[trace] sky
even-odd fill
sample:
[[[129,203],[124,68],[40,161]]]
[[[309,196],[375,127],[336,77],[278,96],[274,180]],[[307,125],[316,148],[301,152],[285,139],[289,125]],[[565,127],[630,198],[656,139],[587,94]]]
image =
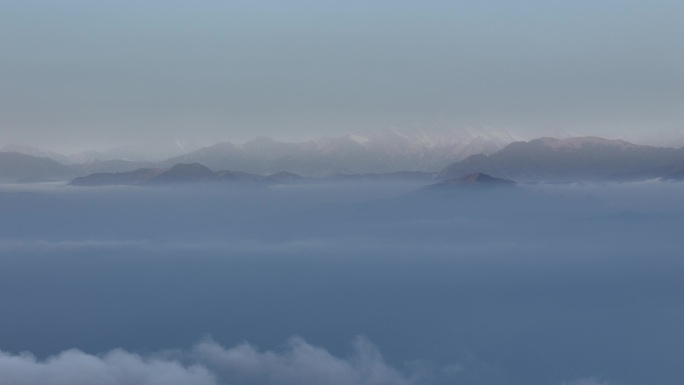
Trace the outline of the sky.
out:
[[[590,134],[656,144],[684,143],[684,50],[680,49],[684,28],[684,4],[680,1],[493,1],[304,1],[167,1],[3,0],[0,7],[0,144],[26,143],[66,152],[170,138],[243,141],[262,135],[290,141],[382,128],[417,129],[458,128],[505,129],[527,136]]]

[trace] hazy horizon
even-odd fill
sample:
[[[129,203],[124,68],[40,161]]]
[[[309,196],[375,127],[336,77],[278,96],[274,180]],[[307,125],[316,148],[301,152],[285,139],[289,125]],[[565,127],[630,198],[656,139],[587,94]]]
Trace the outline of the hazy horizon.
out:
[[[561,139],[581,137],[597,137],[612,140],[622,140],[639,145],[678,148],[684,147],[684,136],[672,131],[671,136],[640,134],[623,135],[615,134],[601,135],[594,132],[573,132],[562,130],[550,130],[534,133],[529,132],[487,129],[446,129],[404,130],[396,128],[376,129],[364,131],[353,131],[331,135],[301,137],[297,139],[283,139],[276,136],[262,135],[256,135],[243,140],[211,139],[188,136],[162,137],[156,139],[145,139],[137,140],[133,138],[117,143],[102,144],[91,146],[54,145],[23,141],[4,141],[0,137],[0,152],[4,149],[14,150],[33,149],[50,152],[60,155],[70,156],[93,151],[98,152],[114,150],[139,149],[146,148],[155,159],[154,153],[158,153],[171,145],[183,149],[176,154],[180,154],[221,143],[230,143],[240,146],[261,138],[266,138],[285,143],[300,143],[312,141],[324,144],[327,140],[345,137],[361,136],[379,130],[393,132],[418,134],[425,133],[439,137],[453,132],[455,138],[481,137],[486,138],[499,138],[506,142],[528,141],[546,137]],[[162,156],[159,160],[167,159]]]
[[[684,0],[424,0],[326,1],[304,0],[0,0],[0,377],[3,385],[684,385],[684,198]],[[669,148],[652,148],[594,139],[507,144],[545,137],[564,138],[589,136]],[[320,143],[274,145],[264,141],[192,151],[221,142],[240,144],[262,137],[292,144],[321,139]]]
[[[603,1],[451,2],[434,0],[417,4],[407,1],[348,2],[264,1],[133,2],[31,1],[8,0],[0,3],[0,70],[5,74],[0,93],[0,144],[21,143],[67,152],[167,139],[243,142],[260,135],[290,142],[375,129],[397,128],[403,130],[460,128],[506,130],[526,137],[594,135],[652,144],[683,143],[683,122],[684,54],[677,48],[679,36],[684,35],[684,3],[672,1]]]

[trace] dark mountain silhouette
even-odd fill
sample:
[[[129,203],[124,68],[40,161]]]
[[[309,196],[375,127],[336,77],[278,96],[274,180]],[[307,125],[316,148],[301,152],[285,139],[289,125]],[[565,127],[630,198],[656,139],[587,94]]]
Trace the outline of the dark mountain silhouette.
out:
[[[191,164],[178,164],[166,170],[145,168],[133,171],[117,173],[97,173],[73,179],[70,185],[83,186],[128,185],[176,185],[180,184],[233,182],[243,184],[255,184],[264,185],[278,183],[276,179],[247,173],[231,171],[221,171],[215,172],[203,165],[198,163]]]
[[[46,157],[40,157],[28,155],[16,152],[0,152],[0,181],[7,182],[30,182],[66,180],[79,174],[71,168]]]
[[[494,177],[483,173],[473,173],[461,177],[449,179],[444,181],[426,186],[408,196],[428,196],[433,198],[438,197],[444,197],[449,198],[455,195],[459,196],[464,195],[481,197],[486,199],[493,194],[507,196],[513,191],[518,192],[518,189],[515,182],[511,180]]]
[[[0,181],[9,182],[57,181],[87,175],[84,179],[76,179],[73,184],[94,185],[119,184],[159,184],[200,182],[301,183],[309,181],[352,181],[397,180],[426,181],[435,179],[448,180],[475,173],[498,176],[524,182],[613,181],[632,181],[659,178],[671,180],[684,180],[684,148],[680,149],[636,145],[625,141],[586,137],[564,139],[542,138],[526,142],[515,142],[490,155],[474,155],[449,165],[436,174],[416,170],[426,165],[419,158],[428,156],[427,144],[411,138],[407,139],[395,132],[366,136],[352,135],[320,142],[285,143],[266,138],[259,138],[240,146],[224,143],[209,147],[184,155],[188,161],[155,163],[120,160],[95,161],[84,164],[67,166],[46,157],[39,157],[13,152],[0,152]],[[395,169],[401,165],[406,167],[402,171],[378,172],[352,171],[368,169]],[[436,151],[439,145],[432,145],[429,151]],[[301,169],[303,173],[292,173]]]
[[[170,168],[162,172],[158,175],[150,180],[149,183],[162,184],[177,183],[200,182],[208,181],[214,179],[216,176],[212,170],[205,166],[199,163],[193,163],[189,164],[177,164]]]
[[[168,169],[144,168],[133,171],[112,173],[95,173],[87,176],[75,178],[70,184],[77,186],[133,185],[162,185],[212,182],[213,183],[237,183],[245,185],[263,185],[347,181],[431,181],[434,174],[417,172],[405,172],[370,174],[338,174],[325,177],[303,177],[299,175],[283,171],[268,176],[264,176],[242,172],[225,170],[215,172],[203,165],[198,163],[191,164],[178,164]]]
[[[515,202],[528,204],[532,202],[537,203],[538,199],[523,188],[519,188],[514,181],[495,177],[482,173],[474,173],[427,185],[411,192],[396,197],[379,199],[366,202],[362,209],[364,215],[375,215],[372,213],[382,213],[382,215],[409,215],[412,221],[427,217],[434,218],[444,218],[448,220],[459,217],[477,218],[480,212],[501,212],[520,211],[521,207]]]
[[[684,165],[684,149],[665,148],[637,145],[619,140],[610,140],[593,137],[583,137],[564,139],[542,138],[526,142],[518,142],[512,143],[492,155],[475,155],[449,165],[437,174],[437,178],[448,179],[477,172],[481,172],[522,181],[544,181],[561,182],[583,180],[637,180],[652,177],[664,177],[668,174],[665,170],[676,165]]]
[[[137,185],[145,183],[156,177],[164,171],[160,169],[156,169],[142,168],[140,169],[128,172],[112,173],[96,173],[86,176],[76,178],[70,182],[71,185],[80,186],[95,186],[118,185]]]
[[[513,180],[497,178],[483,173],[474,173],[462,177],[449,179],[438,183],[427,186],[424,188],[435,190],[446,190],[458,188],[476,188],[480,189],[503,188],[512,187],[516,185],[516,184]]]
[[[449,208],[454,205],[483,204],[489,205],[494,203],[502,204],[514,196],[519,197],[525,194],[514,181],[495,177],[482,173],[473,173],[467,175],[428,185],[398,198],[394,203],[407,204],[415,207],[434,206],[435,200],[449,204]]]
[[[84,163],[71,165],[70,167],[78,171],[80,175],[87,175],[95,173],[118,173],[145,168],[150,169],[159,168],[158,164],[151,162],[144,162],[124,160],[119,159],[117,160],[95,160]]]

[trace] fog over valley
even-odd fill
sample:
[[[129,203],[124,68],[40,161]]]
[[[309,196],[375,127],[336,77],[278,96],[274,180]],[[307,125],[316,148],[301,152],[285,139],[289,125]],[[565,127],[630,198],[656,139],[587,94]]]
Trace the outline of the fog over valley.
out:
[[[130,186],[78,187],[58,183],[2,186],[0,196],[1,301],[8,310],[0,320],[2,377],[30,384],[102,383],[267,384],[645,384],[678,384],[684,377],[678,362],[684,351],[684,336],[679,327],[684,320],[682,248],[679,232],[684,215],[681,183],[657,181],[621,184],[491,184],[477,177],[427,188],[423,182],[355,181],[268,186],[198,185],[153,188]]]
[[[684,0],[522,1],[377,0],[373,1],[241,0],[154,1],[0,0],[0,385],[684,385],[684,64]]]

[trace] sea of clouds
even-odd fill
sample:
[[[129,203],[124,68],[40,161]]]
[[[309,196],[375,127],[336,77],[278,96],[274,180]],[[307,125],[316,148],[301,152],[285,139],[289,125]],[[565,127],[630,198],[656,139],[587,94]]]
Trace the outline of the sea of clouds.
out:
[[[188,351],[166,351],[144,356],[119,349],[95,355],[72,349],[41,360],[29,353],[14,355],[0,351],[0,374],[3,383],[33,385],[88,385],[92,384],[123,385],[207,385],[230,384],[296,385],[322,384],[335,385],[404,385],[434,383],[460,383],[458,374],[466,369],[462,364],[454,364],[439,368],[428,367],[416,362],[401,371],[386,364],[377,348],[365,338],[359,337],[354,340],[352,353],[347,357],[336,357],[324,349],[310,344],[298,337],[293,337],[277,351],[262,351],[250,344],[243,343],[232,348],[226,348],[211,340],[200,342]],[[562,385],[609,385],[592,377],[562,383]]]
[[[523,185],[512,191],[441,194],[413,193],[423,186],[411,183],[341,183],[286,186],[265,189],[221,188],[76,188],[58,184],[0,186],[0,384],[438,384],[603,385],[680,384],[684,378],[679,359],[684,353],[684,303],[680,294],[684,288],[684,245],[680,235],[684,217],[683,183],[649,182],[626,184]]]
[[[246,342],[231,348],[226,348],[211,340],[200,342],[188,351],[169,351],[143,356],[118,349],[97,355],[87,354],[78,350],[68,350],[40,361],[28,353],[16,355],[0,352],[0,373],[3,383],[19,384],[75,385],[84,384],[156,384],[203,385],[226,384],[325,384],[336,385],[359,384],[369,385],[380,384],[402,385],[415,383],[415,379],[399,372],[386,364],[375,346],[359,336],[354,342],[352,354],[346,358],[335,357],[323,348],[310,345],[301,338],[292,338],[278,351],[261,351]]]

